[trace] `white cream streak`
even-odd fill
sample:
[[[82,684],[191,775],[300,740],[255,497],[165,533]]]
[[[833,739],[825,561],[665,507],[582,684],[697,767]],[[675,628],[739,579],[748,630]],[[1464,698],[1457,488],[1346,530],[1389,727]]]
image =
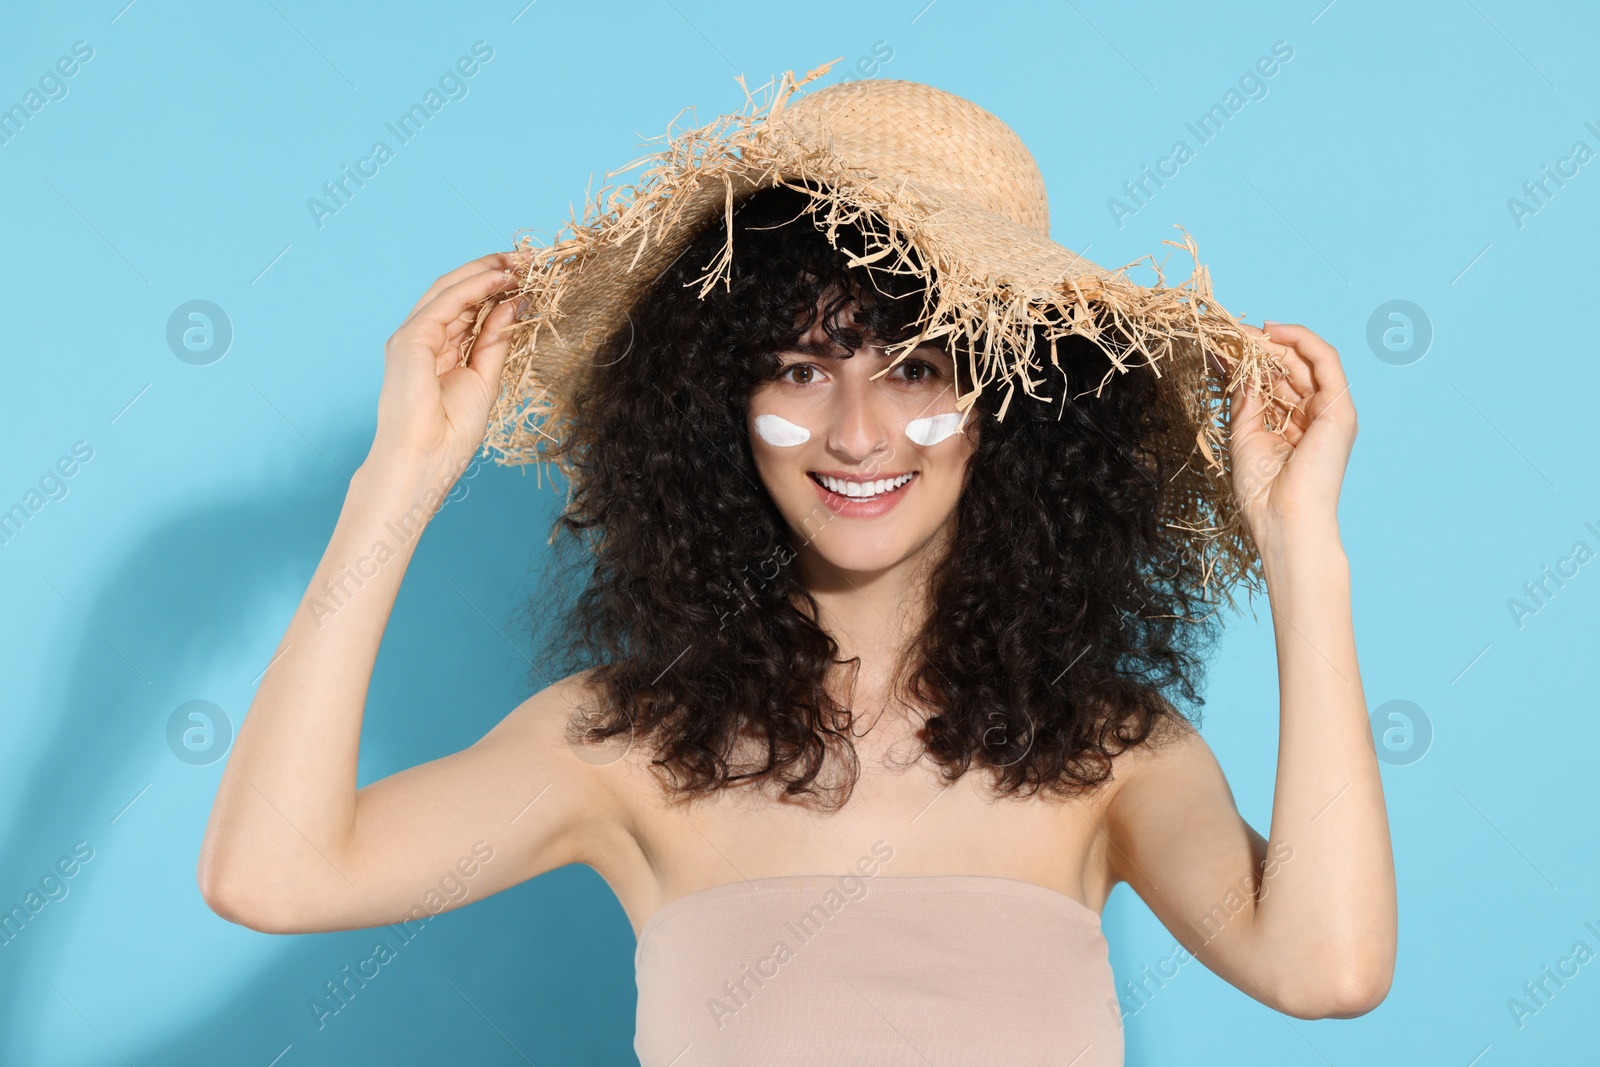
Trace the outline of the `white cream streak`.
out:
[[[963,413],[955,412],[910,420],[905,429],[906,436],[918,445],[929,446],[937,443],[953,435],[959,431]]]
[[[806,442],[810,437],[810,432],[804,427],[772,414],[762,414],[755,417],[754,424],[756,432],[769,444],[781,447],[797,446]]]

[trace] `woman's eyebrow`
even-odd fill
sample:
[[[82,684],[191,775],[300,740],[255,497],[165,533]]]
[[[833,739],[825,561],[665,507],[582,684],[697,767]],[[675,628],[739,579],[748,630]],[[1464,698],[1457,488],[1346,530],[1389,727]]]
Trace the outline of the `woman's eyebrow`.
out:
[[[827,342],[803,342],[797,341],[779,346],[779,354],[799,354],[822,358],[828,358],[833,352],[837,346]]]
[[[800,342],[796,341],[778,346],[775,353],[780,356],[796,354],[826,359],[848,359],[854,355],[854,351],[845,349],[828,341],[812,342]],[[909,351],[913,353],[920,352],[926,354],[930,350],[948,359],[951,358],[942,343],[938,341],[925,341]],[[873,339],[868,339],[871,346],[877,348],[880,355],[889,355],[886,350],[889,346]]]
[[[777,347],[775,353],[778,357],[799,355],[820,359],[848,359],[854,355],[854,351],[827,341],[819,342],[791,342]]]

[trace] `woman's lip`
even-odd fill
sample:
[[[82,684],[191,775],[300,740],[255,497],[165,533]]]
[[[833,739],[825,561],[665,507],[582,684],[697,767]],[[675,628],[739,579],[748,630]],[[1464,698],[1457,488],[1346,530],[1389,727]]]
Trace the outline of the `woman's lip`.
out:
[[[891,480],[908,475],[916,473],[915,470],[887,473],[880,472],[867,477],[861,472],[814,470],[806,472],[810,475],[834,478],[845,481],[854,481],[859,483],[867,481]]]
[[[916,472],[908,472],[912,475],[906,482],[895,489],[869,499],[855,498],[833,492],[809,475],[807,479],[815,488],[825,506],[836,516],[866,518],[877,517],[892,509],[903,497],[906,491],[915,481]]]

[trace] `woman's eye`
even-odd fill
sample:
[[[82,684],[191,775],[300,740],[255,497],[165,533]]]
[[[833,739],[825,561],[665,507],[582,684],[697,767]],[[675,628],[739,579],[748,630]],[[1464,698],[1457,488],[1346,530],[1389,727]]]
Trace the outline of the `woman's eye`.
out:
[[[787,380],[800,385],[810,384],[816,369],[813,365],[805,363],[795,363],[779,372],[778,379]],[[804,378],[790,377],[797,374],[804,374]]]
[[[904,369],[908,381],[919,382],[931,377],[939,377],[938,369],[924,360],[908,359],[900,365]]]

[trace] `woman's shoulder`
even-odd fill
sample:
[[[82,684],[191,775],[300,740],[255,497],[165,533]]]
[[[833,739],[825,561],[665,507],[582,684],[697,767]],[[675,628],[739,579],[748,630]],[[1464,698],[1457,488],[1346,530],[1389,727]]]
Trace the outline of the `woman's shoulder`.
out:
[[[593,713],[602,706],[605,694],[596,677],[596,668],[588,668],[551,682],[528,697],[507,715],[500,728],[516,731],[537,739],[545,745],[562,750],[583,766],[600,767],[612,762],[613,754],[626,747],[629,738],[626,732],[603,743],[586,739],[585,727]]]
[[[611,706],[612,696],[596,676],[600,668],[588,668],[561,678],[531,696],[507,718],[524,720],[524,728],[536,734],[544,745],[561,751],[561,759],[613,799],[620,817],[629,821],[641,802],[658,799],[662,783],[652,762],[655,740],[630,727],[631,717]],[[618,724],[608,736],[598,736],[593,728],[600,723]]]
[[[1121,796],[1136,794],[1197,761],[1215,763],[1210,749],[1197,727],[1178,713],[1155,717],[1144,740],[1127,747],[1113,757],[1112,774],[1100,798],[1100,806],[1107,811]]]
[[[1196,809],[1232,805],[1232,793],[1217,757],[1196,726],[1179,715],[1161,716],[1145,741],[1126,750],[1115,759],[1112,786],[1106,793],[1101,809],[1113,838],[1152,821],[1164,823],[1180,815],[1192,814]]]
[[[644,778],[648,777],[647,761],[642,761],[636,739],[627,731],[599,741],[586,738],[585,728],[593,712],[601,708],[605,695],[591,667],[552,682],[525,699],[493,730],[514,741],[529,757],[526,765],[545,780],[529,784],[550,791],[560,788],[586,809],[581,847],[582,862],[603,871],[633,860],[638,850],[634,831],[635,813]]]
[[[547,740],[554,740],[564,735],[566,725],[580,709],[591,705],[598,694],[598,688],[593,679],[593,670],[583,670],[549,683],[527,697],[509,713],[501,723],[501,728],[545,734]]]

